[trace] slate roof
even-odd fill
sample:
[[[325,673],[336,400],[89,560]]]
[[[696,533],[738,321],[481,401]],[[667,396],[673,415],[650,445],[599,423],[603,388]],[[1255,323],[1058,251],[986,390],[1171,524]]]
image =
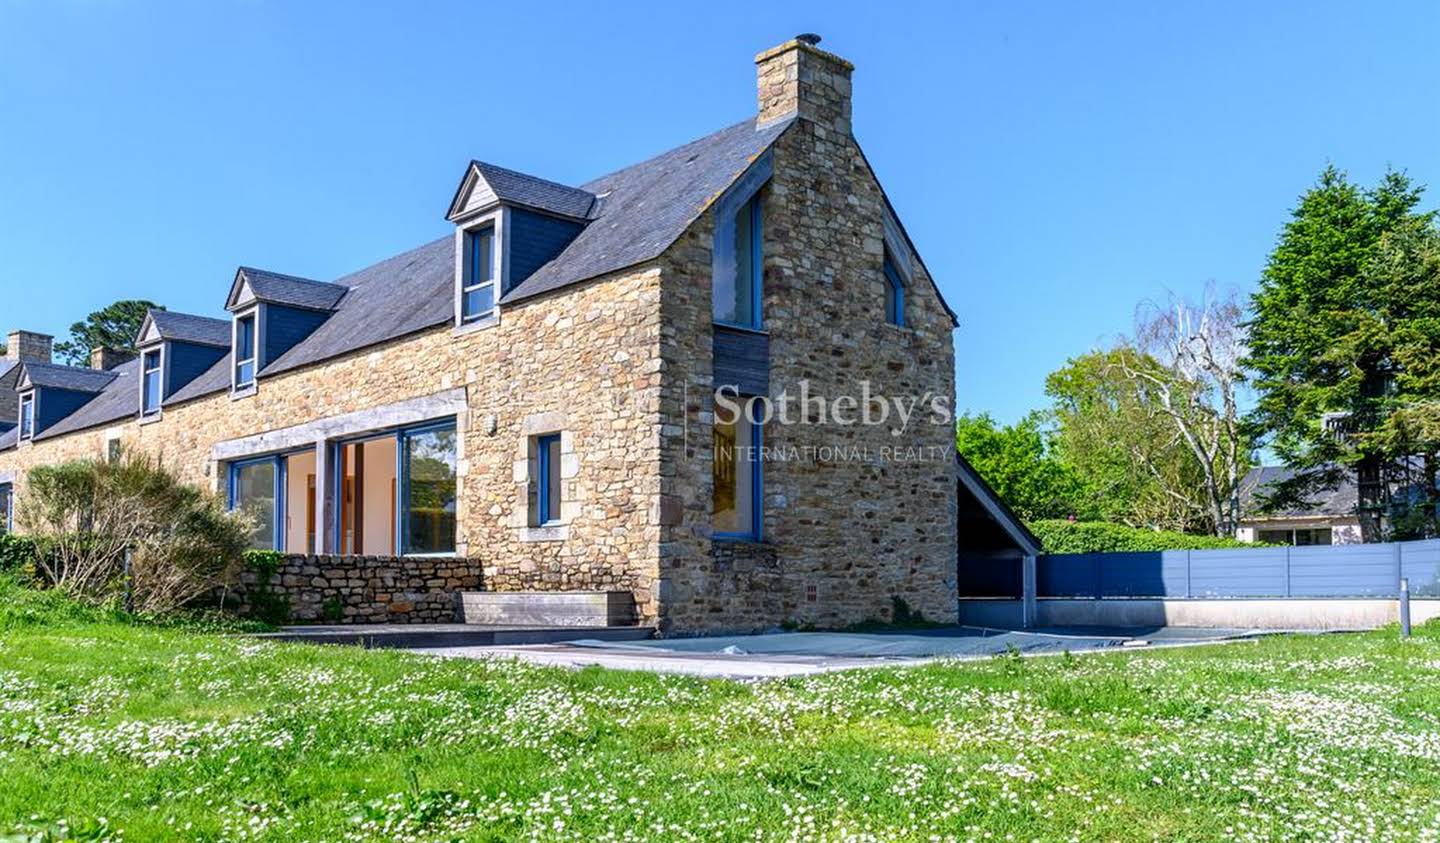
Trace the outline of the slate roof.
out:
[[[478,162],[491,186],[516,203],[592,219],[579,235],[555,258],[504,296],[502,303],[518,302],[654,259],[670,246],[702,212],[794,122],[781,121],[758,128],[753,118],[575,189]],[[259,300],[334,312],[318,329],[258,373],[262,377],[306,366],[452,322],[455,236],[449,232],[444,237],[328,283],[246,267],[238,270],[232,294],[244,276]],[[138,361],[130,361],[109,372],[65,368],[103,394],[42,434],[41,439],[138,416]],[[179,404],[230,389],[232,358],[228,355],[172,395],[163,406]],[[229,321],[156,311],[164,319],[194,320],[181,330],[193,333],[225,328],[224,345],[230,345]],[[0,450],[15,444],[13,434],[0,434]]]
[[[1252,469],[1241,482],[1240,495],[1240,510],[1243,514],[1241,520],[1252,520],[1309,517],[1347,516],[1355,514],[1358,503],[1358,493],[1351,474],[1347,471],[1334,489],[1318,489],[1305,495],[1307,506],[1282,511],[1268,512],[1261,511],[1259,498],[1271,485],[1283,482],[1297,476],[1298,470],[1282,466],[1265,466]]]
[[[5,357],[0,357],[0,378],[2,378],[10,372],[14,367],[18,365],[18,360]]]
[[[583,220],[589,216],[596,197],[588,191],[557,183],[477,160],[472,163],[500,201],[522,205]]]
[[[163,339],[209,346],[230,347],[232,341],[231,330],[231,321],[164,310],[150,310],[148,315]]]
[[[7,430],[0,433],[0,452],[15,446],[18,442],[18,427],[12,427]]]
[[[257,300],[265,302],[317,310],[333,310],[348,291],[347,287],[340,284],[324,282],[248,267],[241,267],[237,272],[236,290],[242,278],[248,283]]]
[[[582,186],[601,199],[600,211],[563,252],[503,296],[502,303],[511,303],[644,262],[660,255],[741,173],[778,138],[793,121],[781,121],[758,128],[753,118]]]
[[[35,436],[35,440],[39,441],[86,429],[133,418],[139,414],[139,392],[138,381],[140,361],[135,358],[101,374],[112,376],[110,382],[102,392],[73,413]]]
[[[100,392],[116,378],[115,370],[105,371],[32,361],[28,361],[23,364],[24,370],[21,377],[32,386],[95,393]]]

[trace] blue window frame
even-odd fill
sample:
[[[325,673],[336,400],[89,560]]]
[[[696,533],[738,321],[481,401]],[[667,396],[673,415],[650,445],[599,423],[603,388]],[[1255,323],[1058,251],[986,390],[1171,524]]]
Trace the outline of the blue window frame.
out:
[[[234,359],[235,357],[235,387],[246,387],[254,382],[256,367],[256,317],[254,313],[237,319]]]
[[[13,486],[9,484],[0,484],[0,535],[13,530]]]
[[[34,432],[35,403],[34,394],[30,393],[20,398],[19,423],[19,439],[31,439]]]
[[[541,526],[558,523],[561,519],[561,434],[550,434],[536,437],[537,479],[537,525]]]
[[[492,225],[466,233],[465,240],[466,264],[460,298],[461,322],[476,321],[493,313],[495,300],[494,243],[494,229]]]
[[[887,323],[903,327],[905,323],[905,292],[904,283],[887,250],[885,255],[883,268],[885,280],[885,316]]]
[[[352,541],[358,522],[363,536],[366,506],[351,506],[344,497],[348,479],[358,489],[375,483],[366,483],[365,465],[376,467],[384,476],[379,479],[393,478],[396,495],[391,531],[394,541],[384,552],[400,555],[437,555],[454,553],[456,549],[458,486],[458,441],[456,421],[452,418],[374,435],[331,443],[332,487],[338,496],[330,529],[334,548],[341,553],[373,553],[368,545],[357,551],[346,547],[346,517],[350,517]],[[388,465],[377,466],[372,462],[347,467],[345,456],[348,447],[388,441],[394,445],[394,462]]]
[[[159,411],[161,402],[161,354],[159,350],[146,352],[143,357],[142,392],[142,412],[147,415],[152,414]]]
[[[712,510],[714,538],[725,540],[760,541],[763,530],[763,467],[761,458],[763,439],[762,425],[751,421],[758,398],[749,398],[741,403],[742,410],[734,420],[723,419],[717,411],[713,429],[714,446],[713,461],[714,498]]]
[[[742,205],[732,221],[718,226],[715,245],[716,254],[712,293],[714,321],[721,324],[758,330],[763,326],[762,302],[763,292],[763,215],[758,193]]]
[[[229,475],[229,509],[246,511],[256,522],[251,539],[251,549],[266,550],[284,550],[285,498],[286,481],[285,474],[285,457],[276,455],[230,463]]]

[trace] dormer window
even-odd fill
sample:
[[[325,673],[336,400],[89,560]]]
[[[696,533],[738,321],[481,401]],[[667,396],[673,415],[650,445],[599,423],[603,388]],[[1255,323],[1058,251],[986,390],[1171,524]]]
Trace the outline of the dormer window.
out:
[[[477,321],[493,314],[495,299],[495,230],[493,226],[486,226],[465,233],[465,266],[460,301],[461,321],[465,323]]]
[[[143,353],[142,374],[142,412],[146,415],[152,415],[160,411],[162,395],[161,368],[161,351],[157,349]]]
[[[31,439],[34,431],[34,394],[30,393],[21,397],[20,401],[19,424],[19,439]]]
[[[234,350],[235,365],[234,374],[234,385],[236,389],[247,387],[253,384],[255,378],[257,341],[256,336],[256,315],[252,313],[236,319]]]

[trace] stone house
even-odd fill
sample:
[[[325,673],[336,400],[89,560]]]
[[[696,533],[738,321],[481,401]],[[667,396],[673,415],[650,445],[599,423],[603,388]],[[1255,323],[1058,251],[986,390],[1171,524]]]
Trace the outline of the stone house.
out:
[[[131,450],[152,456],[256,518],[255,546],[288,554],[277,579],[297,618],[322,618],[322,606],[351,621],[447,620],[460,592],[612,591],[633,600],[635,618],[666,633],[749,630],[788,622],[830,627],[889,617],[898,600],[934,621],[956,620],[957,476],[953,435],[955,315],[943,299],[851,132],[851,65],[803,36],[757,55],[758,113],[716,133],[582,185],[566,185],[479,161],[466,164],[445,215],[449,229],[440,239],[329,282],[242,266],[231,280],[222,318],[152,311],[139,334],[137,359],[78,368],[50,364],[46,336],[13,333],[13,427],[0,433],[0,494],[23,503],[29,467]]]

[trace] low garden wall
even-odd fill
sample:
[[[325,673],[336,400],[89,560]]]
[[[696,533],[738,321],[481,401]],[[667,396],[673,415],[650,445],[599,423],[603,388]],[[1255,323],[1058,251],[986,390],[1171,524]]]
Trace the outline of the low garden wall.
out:
[[[289,555],[274,553],[252,553],[236,587],[226,599],[242,613],[274,622],[360,623],[451,623],[459,621],[460,592],[480,590],[482,584],[482,563],[478,560],[457,558]]]

